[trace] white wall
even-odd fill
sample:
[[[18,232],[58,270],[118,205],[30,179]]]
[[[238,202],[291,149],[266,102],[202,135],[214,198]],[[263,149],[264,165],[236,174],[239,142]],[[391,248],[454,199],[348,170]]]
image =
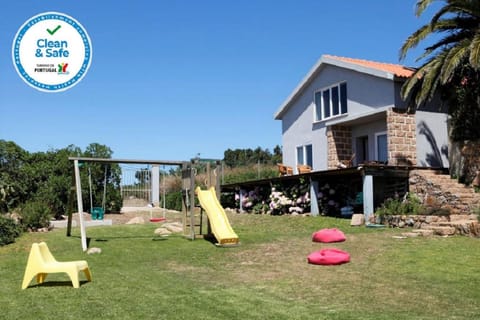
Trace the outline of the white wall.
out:
[[[417,151],[417,166],[438,167],[449,167],[448,156],[448,135],[447,122],[448,118],[447,114],[434,112],[418,111],[416,113],[416,129]]]

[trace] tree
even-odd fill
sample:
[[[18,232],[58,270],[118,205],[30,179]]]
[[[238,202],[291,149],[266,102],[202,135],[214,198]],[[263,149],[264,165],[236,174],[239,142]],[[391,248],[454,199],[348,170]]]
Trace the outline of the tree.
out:
[[[260,146],[253,150],[249,148],[250,149],[228,149],[224,151],[224,158],[223,160],[227,166],[232,168],[241,166],[254,165],[259,163],[266,164],[275,164],[281,161],[282,156],[281,148],[277,145],[274,149],[274,155],[268,149],[262,149]]]
[[[443,5],[433,16],[430,22],[415,31],[405,42],[400,51],[400,58],[404,59],[408,51],[433,34],[441,36],[434,44],[426,48],[424,52],[416,61],[425,61],[416,71],[412,77],[407,80],[402,88],[402,97],[408,101],[409,108],[414,109],[424,104],[435,96],[439,96],[448,107],[450,128],[449,133],[451,142],[449,147],[450,173],[461,181],[468,184],[474,177],[478,168],[478,163],[464,157],[463,151],[465,140],[475,141],[477,145],[480,137],[480,0],[443,0]],[[416,6],[416,15],[421,16],[434,0],[418,0]]]
[[[436,94],[442,91],[448,93],[449,97],[441,97],[450,102],[449,107],[456,109],[459,103],[465,102],[457,95],[457,89],[468,87],[474,88],[479,85],[477,81],[480,67],[480,0],[444,0],[444,5],[433,16],[429,22],[410,35],[401,48],[400,53],[400,59],[403,60],[406,56],[408,51],[414,48],[428,37],[437,34],[443,37],[427,48],[417,61],[424,61],[411,78],[408,79],[402,88],[402,95],[404,99],[408,99],[410,108],[416,108],[431,100]],[[416,16],[422,15],[435,0],[418,0],[416,4]],[[475,104],[476,109],[480,106],[478,94],[476,101],[468,101]]]
[[[101,206],[103,202],[104,189],[105,187],[105,211],[119,211],[122,205],[122,201],[120,189],[121,169],[118,164],[110,164],[89,162],[82,178],[82,192],[84,195],[84,207],[89,208],[91,204],[93,207]],[[84,157],[99,158],[104,158],[108,159],[112,157],[113,152],[108,146],[97,143],[92,143],[87,146],[83,155]],[[88,176],[88,169],[90,173],[92,185],[92,204],[89,203],[90,199],[85,196],[90,194]]]
[[[36,184],[35,189],[35,200],[45,203],[55,215],[58,217],[67,212],[67,204],[70,193],[70,189],[72,185],[72,177],[73,173],[72,162],[68,160],[68,157],[75,156],[77,157],[81,155],[81,149],[73,145],[69,145],[68,147],[57,150],[50,150],[45,153],[41,152],[30,154],[29,164],[31,177],[35,177]]]
[[[28,153],[15,143],[10,141],[0,140],[0,213],[7,212],[15,208],[26,200],[29,194],[29,187],[30,185],[29,178],[24,169],[28,163]]]
[[[138,185],[142,186],[149,185],[150,183],[150,170],[147,168],[143,168],[135,172],[135,178],[137,179],[138,183]]]
[[[282,150],[281,146],[278,145],[277,144],[273,150],[272,161],[272,163],[277,164],[282,162],[282,158],[283,154],[282,155]]]

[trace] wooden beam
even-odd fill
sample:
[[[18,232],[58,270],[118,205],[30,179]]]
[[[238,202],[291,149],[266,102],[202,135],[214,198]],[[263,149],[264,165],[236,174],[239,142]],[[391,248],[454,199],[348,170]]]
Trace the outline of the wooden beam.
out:
[[[140,164],[147,164],[170,165],[176,165],[181,166],[188,161],[182,161],[160,160],[153,160],[131,159],[118,159],[102,158],[80,157],[69,157],[68,159],[71,161],[88,162],[111,163],[117,163]]]

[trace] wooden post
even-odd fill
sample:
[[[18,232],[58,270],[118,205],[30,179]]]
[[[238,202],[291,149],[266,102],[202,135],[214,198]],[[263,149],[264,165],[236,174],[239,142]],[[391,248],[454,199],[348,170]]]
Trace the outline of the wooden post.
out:
[[[189,193],[190,199],[190,234],[191,240],[195,240],[195,211],[194,213],[195,207],[195,173],[192,167],[191,166],[190,173],[190,195]]]
[[[72,216],[74,209],[75,186],[75,176],[74,171],[72,171],[71,180],[71,184],[67,205],[67,229],[66,236],[70,237],[71,235],[72,220]]]
[[[312,216],[319,216],[320,213],[319,210],[317,195],[318,193],[319,185],[318,181],[315,181],[310,178],[310,203],[311,201],[310,208],[310,212]]]
[[[81,242],[83,251],[87,251],[87,243],[85,226],[83,218],[83,209],[82,196],[81,183],[79,166],[79,162],[78,160],[74,160],[74,168],[76,185],[77,205],[78,213],[80,224],[81,238]]]
[[[369,217],[373,215],[374,211],[374,201],[373,176],[368,174],[364,174],[363,177],[363,207],[365,219],[365,223],[368,224],[370,223]]]

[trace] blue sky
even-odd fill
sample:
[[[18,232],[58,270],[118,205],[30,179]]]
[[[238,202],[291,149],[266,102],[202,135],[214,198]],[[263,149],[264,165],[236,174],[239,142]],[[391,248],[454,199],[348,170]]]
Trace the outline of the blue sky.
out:
[[[222,158],[226,149],[263,147],[270,150],[281,143],[281,123],[273,119],[273,114],[323,53],[398,64],[398,52],[403,41],[430,17],[418,18],[414,15],[415,0],[262,0],[240,1],[218,0],[144,0],[130,1],[106,0],[58,1],[18,0],[3,2],[0,23],[0,139],[11,140],[30,152],[58,149],[73,144],[84,149],[91,141],[105,144],[114,151],[114,158],[172,160],[188,160],[200,153],[201,158]],[[56,11],[72,16],[82,24],[91,38],[93,53],[90,69],[81,82],[69,90],[59,93],[45,93],[31,88],[18,76],[12,62],[12,41],[20,26],[30,17],[47,11]],[[413,66],[420,51],[411,52],[403,64]]]

